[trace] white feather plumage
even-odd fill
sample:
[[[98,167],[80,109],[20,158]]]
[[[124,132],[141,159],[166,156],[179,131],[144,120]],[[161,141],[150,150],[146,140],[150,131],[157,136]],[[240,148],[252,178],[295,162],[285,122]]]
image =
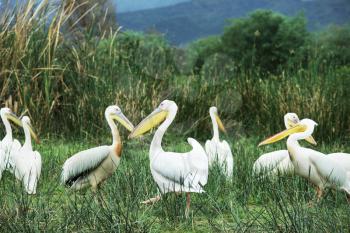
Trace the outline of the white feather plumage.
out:
[[[152,175],[162,193],[175,192],[195,192],[200,193],[204,192],[202,187],[207,183],[208,171],[208,161],[205,155],[205,152],[201,145],[193,138],[188,138],[188,143],[192,146],[192,150],[186,153],[162,152],[152,156],[150,163]]]
[[[1,108],[0,113],[1,118],[4,125],[5,126],[6,134],[0,144],[0,179],[1,179],[3,171],[7,168],[12,174],[14,171],[14,167],[13,154],[17,152],[21,147],[21,145],[18,140],[14,140],[12,136],[12,130],[10,122],[9,124],[8,116],[14,113],[8,108]]]
[[[294,173],[294,166],[291,160],[289,155],[288,150],[279,150],[272,152],[263,154],[254,162],[253,169],[253,174],[265,175],[275,177],[279,174],[283,174],[290,175]],[[293,124],[297,124],[299,121],[297,114],[293,113],[288,113],[284,115],[284,122],[286,129],[289,129]]]
[[[61,183],[64,184],[70,179],[71,179],[84,172],[85,171],[93,169],[103,162],[103,160],[107,158],[111,150],[111,146],[108,146],[104,145],[106,146],[101,146],[82,151],[77,153],[65,161],[64,165],[63,166],[61,177]]]
[[[233,173],[233,168],[234,164],[233,157],[229,144],[225,141],[217,141],[214,139],[210,140],[207,140],[205,144],[205,150],[208,156],[209,166],[210,167],[211,167],[216,163],[221,167],[227,177],[232,177]]]
[[[208,157],[209,165],[209,167],[212,167],[216,162],[223,171],[227,178],[228,178],[232,177],[233,173],[233,168],[234,164],[232,152],[230,147],[228,143],[224,140],[220,141],[219,136],[219,132],[218,125],[215,114],[217,114],[217,108],[215,107],[211,107],[209,111],[212,122],[213,130],[213,137],[211,140],[207,140],[205,144],[205,150]]]
[[[254,163],[253,168],[253,173],[255,174],[259,174],[263,173],[263,174],[271,176],[275,176],[279,174],[285,174],[289,175],[294,173],[294,168],[293,164],[290,159],[289,155],[288,150],[280,150],[272,152],[261,155]]]
[[[13,156],[14,166],[13,170],[15,175],[17,179],[22,181],[24,188],[28,194],[36,194],[37,184],[39,180],[41,173],[41,169],[42,163],[40,154],[36,151],[29,151],[25,149],[21,148],[20,150],[16,152]]]
[[[25,137],[25,141],[22,147],[17,151],[12,154],[13,162],[13,171],[17,179],[22,181],[23,185],[25,189],[28,194],[36,194],[37,184],[39,180],[41,173],[41,168],[42,164],[41,157],[40,153],[37,151],[33,151],[31,143],[30,126],[30,121],[29,117],[25,116],[22,119],[22,123],[24,131]]]
[[[61,180],[62,184],[67,185],[74,190],[79,190],[89,186],[95,191],[97,190],[98,186],[115,172],[120,162],[121,151],[122,147],[121,139],[116,125],[114,119],[120,122],[126,128],[131,131],[133,127],[132,123],[126,118],[118,106],[114,105],[106,107],[105,114],[106,120],[111,130],[113,141],[112,145],[109,146],[105,145],[85,150],[77,153],[68,159],[64,163],[61,175]]]

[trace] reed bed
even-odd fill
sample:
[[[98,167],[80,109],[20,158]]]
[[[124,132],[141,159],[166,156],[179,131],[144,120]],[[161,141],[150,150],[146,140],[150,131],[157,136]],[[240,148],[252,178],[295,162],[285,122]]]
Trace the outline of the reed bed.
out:
[[[179,106],[179,114],[177,121],[180,130],[185,129],[185,133],[201,137],[204,131],[209,132],[208,109],[211,105],[217,105],[229,131],[239,134],[263,135],[280,129],[282,116],[289,111],[298,113],[302,117],[314,118],[320,125],[317,136],[324,141],[334,138],[346,139],[349,134],[350,121],[349,116],[350,108],[348,87],[350,83],[349,68],[328,66],[311,60],[306,68],[295,67],[274,75],[260,76],[256,70],[240,71],[231,63],[225,66],[206,65],[201,73],[184,72],[178,58],[179,52],[173,48],[161,37],[117,30],[93,34],[92,31],[99,31],[92,25],[86,29],[77,26],[76,17],[72,17],[80,6],[71,1],[63,1],[61,5],[50,5],[48,1],[37,2],[32,0],[2,14],[0,21],[0,76],[2,105],[7,105],[19,114],[26,111],[32,119],[37,130],[45,137],[63,137],[88,136],[95,132],[103,132],[105,128],[103,114],[105,107],[116,102],[132,120],[136,123],[161,101],[166,98],[175,100]]]

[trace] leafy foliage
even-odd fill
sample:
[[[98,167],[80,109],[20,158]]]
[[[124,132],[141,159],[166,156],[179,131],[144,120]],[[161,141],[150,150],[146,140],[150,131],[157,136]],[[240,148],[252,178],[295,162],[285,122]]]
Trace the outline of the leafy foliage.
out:
[[[248,18],[233,20],[231,25],[226,28],[222,38],[223,45],[225,52],[231,56],[234,60],[242,65],[244,69],[249,69],[254,66],[264,72],[274,72],[280,67],[293,60],[293,58],[300,54],[300,49],[305,43],[307,36],[305,20],[301,15],[293,18],[288,18],[274,13],[270,11],[256,11],[249,16]]]
[[[193,65],[194,70],[197,74],[200,71],[205,62],[205,59],[212,55],[216,53],[219,53],[222,49],[222,45],[221,38],[218,36],[211,36],[204,38],[196,41],[190,44],[189,51],[191,51],[191,58]]]
[[[344,65],[350,65],[350,48],[349,44],[350,38],[350,25],[341,27],[337,26],[332,26],[320,33],[316,34],[316,46],[318,58],[321,62],[325,63],[339,66]]]

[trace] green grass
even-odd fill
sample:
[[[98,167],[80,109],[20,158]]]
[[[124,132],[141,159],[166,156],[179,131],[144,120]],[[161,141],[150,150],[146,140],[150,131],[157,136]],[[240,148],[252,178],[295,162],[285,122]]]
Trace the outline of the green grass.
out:
[[[301,232],[347,232],[350,227],[350,209],[343,192],[328,191],[322,201],[309,208],[308,203],[315,200],[314,190],[303,178],[282,176],[275,180],[264,179],[259,181],[251,175],[253,162],[260,154],[286,147],[284,143],[261,148],[257,148],[258,138],[242,138],[229,141],[232,146],[235,162],[233,179],[227,182],[217,168],[211,169],[208,183],[205,187],[206,194],[193,194],[190,218],[184,218],[185,196],[166,195],[162,201],[151,206],[145,206],[139,203],[157,194],[157,188],[150,174],[148,152],[151,136],[147,136],[140,140],[125,142],[121,163],[114,175],[107,180],[96,195],[89,190],[73,192],[59,185],[61,166],[69,156],[79,151],[97,145],[89,140],[59,141],[45,140],[35,148],[41,152],[43,160],[43,167],[37,195],[31,196],[24,194],[20,185],[10,173],[5,174],[0,183],[0,232],[147,232]],[[167,135],[163,144],[166,150],[183,152],[190,149],[184,138],[180,139]],[[316,149],[323,152],[350,151],[350,144],[320,144]],[[111,140],[105,136],[105,141]],[[102,200],[102,204],[96,200]]]

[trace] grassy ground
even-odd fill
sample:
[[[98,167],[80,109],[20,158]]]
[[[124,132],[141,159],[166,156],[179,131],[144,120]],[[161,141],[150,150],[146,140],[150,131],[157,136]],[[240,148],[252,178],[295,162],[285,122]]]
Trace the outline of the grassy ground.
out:
[[[68,142],[48,140],[35,147],[41,152],[43,159],[43,168],[37,196],[29,196],[23,193],[20,185],[11,174],[6,173],[0,183],[0,232],[122,232],[126,231],[153,232],[206,232],[211,231],[242,232],[347,232],[350,228],[350,209],[342,192],[328,191],[323,200],[310,206],[310,201],[315,201],[314,190],[306,181],[298,177],[282,176],[275,180],[264,179],[259,181],[251,175],[252,165],[255,159],[262,153],[285,147],[285,143],[261,148],[256,147],[259,139],[244,139],[230,140],[235,160],[234,178],[227,182],[216,168],[211,170],[205,194],[193,194],[190,218],[184,219],[185,196],[168,195],[160,202],[151,206],[143,206],[140,202],[157,194],[156,186],[151,176],[149,168],[148,150],[151,136],[147,136],[141,140],[125,142],[122,161],[114,175],[103,184],[99,192],[95,195],[89,190],[75,193],[65,189],[59,185],[60,171],[64,160],[74,153],[95,145],[82,140],[76,140]],[[185,151],[189,149],[184,139],[175,139],[167,136],[164,142],[166,150],[177,151]],[[316,149],[325,152],[350,151],[350,145],[319,145]]]

